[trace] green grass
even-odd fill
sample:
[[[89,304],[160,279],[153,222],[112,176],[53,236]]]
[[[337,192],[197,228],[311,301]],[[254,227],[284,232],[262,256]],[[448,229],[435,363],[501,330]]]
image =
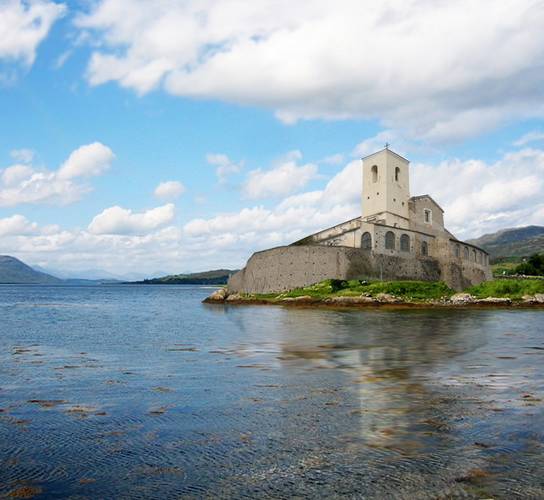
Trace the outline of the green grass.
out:
[[[525,295],[533,295],[536,293],[544,293],[544,280],[532,279],[519,280],[513,279],[506,279],[504,280],[497,280],[485,282],[467,289],[466,292],[471,294],[478,298],[495,297],[505,297],[513,299],[520,299]]]
[[[390,282],[351,280],[348,281],[329,279],[307,287],[299,288],[280,294],[276,294],[256,295],[251,297],[268,300],[292,297],[308,296],[321,299],[338,296],[359,296],[363,294],[374,297],[380,293],[387,293],[406,300],[419,301],[434,299],[438,299],[451,296],[455,292],[442,282],[402,281],[388,281]]]
[[[507,262],[505,261],[496,263],[491,265],[491,269],[494,276],[511,275],[516,273],[516,269],[521,261],[520,259],[516,262]]]
[[[422,302],[452,297],[455,292],[442,282],[404,281],[370,281],[352,280],[348,281],[329,279],[313,285],[278,294],[269,294],[247,295],[246,298],[259,300],[274,301],[286,298],[294,298],[304,296],[308,296],[318,299],[346,296],[359,296],[364,295],[374,297],[381,293],[386,293],[410,302]],[[537,293],[544,293],[544,280],[532,279],[505,279],[486,282],[469,288],[464,292],[469,293],[477,298],[496,297],[505,297],[515,300],[520,299],[525,295],[533,295]]]

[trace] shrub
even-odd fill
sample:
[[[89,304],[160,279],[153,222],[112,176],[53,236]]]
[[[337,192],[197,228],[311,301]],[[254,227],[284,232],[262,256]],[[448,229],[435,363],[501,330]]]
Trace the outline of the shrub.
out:
[[[516,274],[520,274],[534,276],[544,276],[544,254],[533,254],[527,261],[522,263],[518,265],[515,269]]]

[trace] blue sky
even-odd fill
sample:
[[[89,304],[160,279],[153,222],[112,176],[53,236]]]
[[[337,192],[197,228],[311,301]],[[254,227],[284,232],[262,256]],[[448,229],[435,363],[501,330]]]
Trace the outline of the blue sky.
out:
[[[459,2],[453,6],[431,0],[387,3],[312,0],[303,8],[282,0],[235,1],[104,0],[72,2],[0,0],[0,253],[14,255],[30,263],[57,270],[103,269],[115,274],[171,272],[240,266],[254,250],[282,244],[360,213],[360,156],[382,147],[385,142],[412,161],[412,194],[430,193],[445,207],[447,227],[463,239],[506,227],[544,223],[544,88],[542,84],[544,56],[544,7],[541,1]]]

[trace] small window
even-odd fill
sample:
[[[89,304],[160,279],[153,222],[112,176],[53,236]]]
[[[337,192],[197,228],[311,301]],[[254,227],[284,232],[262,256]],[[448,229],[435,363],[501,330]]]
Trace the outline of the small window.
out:
[[[385,247],[386,249],[395,250],[395,235],[393,232],[389,231],[385,233]]]
[[[472,256],[471,260],[474,262],[476,262],[476,252],[473,248],[472,252]]]
[[[457,244],[455,246],[455,257],[460,257],[460,246],[461,245]]]
[[[372,238],[370,233],[369,232],[365,232],[362,236],[361,241],[361,247],[366,250],[371,250],[372,248]]]
[[[400,169],[401,168],[397,167],[395,169],[395,181],[398,182],[400,178]]]
[[[464,250],[463,255],[465,260],[468,260],[469,258],[469,251],[468,247],[464,247]]]
[[[423,241],[421,245],[421,253],[423,256],[427,256],[428,254],[428,245],[426,241]]]
[[[424,209],[424,219],[425,223],[431,224],[432,222],[432,213],[430,209]]]
[[[372,177],[372,182],[375,183],[378,181],[378,169],[377,165],[373,165],[371,169]]]
[[[410,251],[410,239],[409,235],[405,234],[402,234],[400,240],[400,247],[401,251],[408,252]]]

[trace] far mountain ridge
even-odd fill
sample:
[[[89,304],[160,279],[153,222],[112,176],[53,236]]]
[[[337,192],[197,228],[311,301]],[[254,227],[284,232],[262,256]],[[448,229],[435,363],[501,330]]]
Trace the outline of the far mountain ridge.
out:
[[[230,276],[236,272],[236,270],[222,269],[208,271],[174,275],[169,275],[157,278],[147,279],[143,281],[135,282],[137,284],[188,284],[217,285],[226,284]]]
[[[42,272],[36,270],[14,257],[5,255],[0,255],[0,284],[61,284],[62,280],[49,274]]]
[[[485,234],[476,239],[468,240],[468,242],[480,247],[489,252],[490,256],[494,259],[509,257],[526,257],[536,253],[544,253],[544,227],[532,225],[523,227],[503,229],[494,233]]]

